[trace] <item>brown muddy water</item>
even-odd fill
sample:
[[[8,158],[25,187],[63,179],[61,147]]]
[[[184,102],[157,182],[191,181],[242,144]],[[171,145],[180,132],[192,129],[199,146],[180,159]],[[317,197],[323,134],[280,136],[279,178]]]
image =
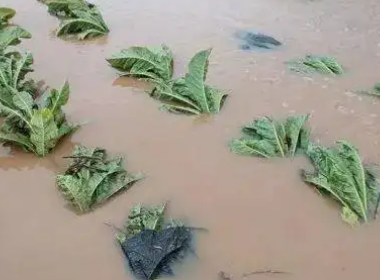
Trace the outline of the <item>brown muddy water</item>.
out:
[[[14,21],[33,33],[33,39],[24,41],[21,47],[29,49],[35,56],[35,77],[57,88],[68,78],[73,92],[66,111],[72,121],[89,121],[70,139],[66,139],[52,155],[43,159],[17,151],[0,150],[0,280],[65,280],[69,279],[102,280],[107,279],[118,280],[131,279],[121,252],[114,242],[114,233],[104,222],[121,225],[133,204],[140,202],[150,204],[170,200],[169,215],[174,218],[185,218],[193,225],[208,228],[209,233],[197,233],[197,258],[184,264],[175,279],[217,279],[220,269],[230,273],[237,279],[244,273],[259,269],[274,269],[288,271],[289,275],[252,276],[248,279],[335,279],[356,280],[362,278],[372,280],[380,278],[380,224],[379,220],[352,230],[341,221],[338,207],[319,196],[299,179],[299,168],[308,166],[307,160],[264,160],[237,156],[229,152],[226,146],[230,139],[239,135],[239,127],[257,116],[270,115],[280,118],[293,113],[310,113],[314,138],[328,145],[339,139],[346,139],[358,146],[366,162],[380,162],[380,103],[373,98],[354,95],[351,91],[371,86],[380,79],[380,6],[377,0],[358,1],[354,0],[315,1],[299,0],[159,0],[130,0],[96,1],[111,31],[108,37],[86,43],[65,42],[51,35],[59,21],[48,15],[46,7],[33,0],[2,0],[1,4],[18,10]],[[150,98],[128,80],[118,80],[115,71],[106,65],[105,58],[130,45],[156,45],[167,43],[174,51],[177,75],[184,73],[187,61],[197,50],[213,47],[208,78],[209,83],[231,93],[220,115],[204,120],[169,114],[158,110],[158,103]],[[77,143],[105,147],[115,154],[126,155],[128,170],[145,172],[147,178],[91,214],[78,216],[68,210],[55,185],[55,174],[65,169],[66,162],[62,159]],[[343,78],[304,78],[288,73],[283,62],[309,53],[324,54],[336,57],[349,71]],[[241,29],[254,29],[273,36],[285,44],[281,49],[264,53],[240,51],[232,33]]]

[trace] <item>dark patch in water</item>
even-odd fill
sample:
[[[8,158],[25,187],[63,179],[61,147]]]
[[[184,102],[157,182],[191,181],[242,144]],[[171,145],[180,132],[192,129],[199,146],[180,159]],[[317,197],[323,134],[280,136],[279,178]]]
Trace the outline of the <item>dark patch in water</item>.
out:
[[[271,50],[283,44],[271,36],[269,36],[256,32],[244,31],[240,31],[236,33],[236,37],[241,41],[240,48],[243,50]]]

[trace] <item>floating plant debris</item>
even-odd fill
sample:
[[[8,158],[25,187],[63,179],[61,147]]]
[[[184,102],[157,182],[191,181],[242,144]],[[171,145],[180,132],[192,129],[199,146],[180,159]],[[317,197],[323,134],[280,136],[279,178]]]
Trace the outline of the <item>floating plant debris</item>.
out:
[[[358,93],[370,95],[375,96],[380,98],[380,83],[376,83],[372,88],[373,89],[366,90],[362,90],[358,91]]]
[[[334,58],[326,56],[307,55],[305,58],[293,60],[287,62],[288,68],[292,71],[297,72],[302,74],[306,74],[317,73],[329,75],[341,75],[345,72],[343,68]]]
[[[360,221],[367,222],[375,218],[378,210],[380,199],[380,182],[374,168],[367,166],[363,164],[357,149],[351,144],[345,141],[339,141],[337,147],[326,148],[321,146],[310,144],[307,153],[316,169],[314,172],[303,172],[303,176],[305,181],[316,186],[321,193],[328,195],[342,205],[342,219],[349,224],[354,225]]]
[[[264,34],[247,31],[240,31],[235,34],[235,35],[241,42],[240,47],[242,50],[267,49],[265,50],[273,49],[280,46],[281,42],[270,36]]]
[[[309,140],[310,130],[305,125],[308,119],[308,115],[303,115],[299,116],[293,116],[286,119],[284,123],[280,122],[268,117],[262,117],[247,125],[242,128],[243,136],[242,138],[231,141],[231,150],[235,153],[243,155],[250,155],[268,158],[275,157],[294,157],[297,152],[306,150]]]
[[[173,275],[172,264],[184,259],[191,248],[192,234],[190,228],[180,225],[173,221],[169,224],[165,224],[164,219],[165,204],[152,208],[148,208],[138,205],[133,208],[125,225],[125,226],[117,236],[123,252],[128,261],[131,272],[139,279],[146,280],[153,280],[164,276]]]

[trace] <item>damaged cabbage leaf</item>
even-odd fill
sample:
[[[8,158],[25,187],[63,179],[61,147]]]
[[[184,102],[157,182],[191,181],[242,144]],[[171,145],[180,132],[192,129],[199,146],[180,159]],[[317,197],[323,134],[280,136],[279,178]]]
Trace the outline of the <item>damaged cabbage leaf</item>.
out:
[[[171,52],[166,46],[162,46],[161,49],[144,47],[132,47],[119,53],[107,60],[111,66],[120,71],[122,75],[127,75],[143,79],[151,82],[154,86],[151,96],[159,100],[163,103],[162,108],[174,113],[195,114],[215,114],[219,112],[227,95],[218,89],[205,84],[206,77],[211,49],[201,51],[196,54],[191,60],[188,67],[188,72],[184,77],[173,80],[173,57]]]
[[[311,144],[307,150],[307,154],[310,158],[315,168],[315,172],[303,172],[303,176],[305,181],[316,186],[321,193],[328,195],[337,201],[342,205],[342,215],[343,220],[352,225],[360,221],[367,222],[375,218],[379,206],[380,196],[380,182],[376,173],[373,169],[363,164],[357,149],[351,144],[345,141],[339,141],[337,147],[327,148]]]
[[[61,24],[56,32],[57,36],[73,36],[81,40],[107,34],[109,30],[101,14],[95,5],[94,5],[82,0],[44,0],[40,2],[47,4],[49,13],[58,17],[62,20]]]
[[[232,141],[230,145],[233,152],[237,154],[257,156],[266,158],[279,157],[294,157],[296,153],[304,150],[307,148],[309,141],[310,129],[305,126],[308,119],[309,115],[303,115],[299,116],[292,116],[287,118],[284,123],[278,121],[268,117],[261,117],[245,126],[242,129],[243,137]]]
[[[31,34],[27,31],[20,27],[16,25],[10,25],[9,20],[13,18],[16,13],[13,9],[2,7],[0,7],[0,57],[7,47],[12,45],[16,45],[20,43],[21,39],[31,38]]]
[[[71,156],[67,157],[73,159],[64,175],[57,175],[57,180],[58,188],[66,199],[73,207],[81,212],[88,212],[95,206],[105,202],[110,198],[124,190],[127,190],[135,182],[143,178],[141,175],[133,175],[126,171],[123,166],[123,158],[115,158],[109,159],[104,149],[98,148],[90,149],[83,146],[77,146]]]
[[[343,68],[334,58],[325,56],[307,55],[305,58],[294,60],[287,62],[289,69],[295,72],[306,74],[317,73],[331,75],[341,75],[345,72]]]
[[[138,279],[146,280],[150,280],[165,276],[174,274],[171,265],[176,262],[183,260],[191,247],[192,236],[191,229],[183,226],[177,226],[172,222],[165,225],[164,218],[165,204],[159,206],[150,208],[139,205],[135,206],[131,211],[125,226],[117,236],[118,240],[132,272]]]
[[[56,145],[62,137],[73,132],[78,126],[69,124],[66,119],[61,107],[67,103],[70,90],[69,85],[66,81],[62,88],[59,90],[52,89],[42,96],[43,100],[33,100],[29,93],[15,90],[12,91],[12,96],[11,103],[0,102],[0,113],[7,115],[7,116],[0,130],[0,141],[4,143],[19,146],[23,148],[27,151],[32,152],[42,157],[47,155]],[[11,107],[12,103],[15,108]]]
[[[173,55],[170,49],[165,44],[160,47],[143,47],[135,46],[125,49],[106,60],[110,66],[118,70],[120,76],[128,76],[146,80],[155,84],[171,84],[173,73]]]

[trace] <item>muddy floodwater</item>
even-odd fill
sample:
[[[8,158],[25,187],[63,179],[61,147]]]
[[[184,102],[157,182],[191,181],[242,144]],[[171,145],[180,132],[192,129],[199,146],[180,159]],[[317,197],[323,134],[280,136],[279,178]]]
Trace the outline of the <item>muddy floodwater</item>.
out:
[[[358,147],[366,162],[380,163],[380,102],[374,98],[352,94],[354,90],[370,87],[380,79],[380,4],[378,0],[317,0],[313,1],[303,0],[122,0],[96,1],[111,31],[108,36],[84,43],[62,41],[53,35],[59,21],[47,13],[47,7],[33,0],[2,0],[0,4],[17,10],[14,21],[32,33],[33,39],[23,41],[20,47],[32,51],[35,61],[33,77],[57,88],[67,79],[73,92],[65,111],[72,122],[85,122],[82,128],[65,141],[48,157],[41,159],[21,151],[0,147],[0,280],[7,280],[119,280],[132,279],[121,251],[114,241],[114,232],[103,223],[108,222],[120,226],[126,218],[131,207],[138,202],[149,204],[170,200],[168,214],[174,218],[185,218],[191,225],[208,228],[208,232],[199,232],[196,236],[196,257],[184,263],[177,272],[175,279],[192,280],[217,280],[219,271],[223,270],[240,280],[242,274],[261,269],[276,269],[291,273],[286,275],[257,275],[246,279],[336,280],[380,279],[380,220],[352,229],[341,221],[339,206],[320,196],[299,178],[299,169],[311,167],[305,159],[268,160],[234,155],[226,148],[230,139],[239,136],[241,126],[259,116],[268,115],[281,118],[291,114],[312,113],[309,123],[313,130],[313,138],[328,146],[338,139],[349,140]],[[105,58],[121,49],[134,45],[158,45],[165,42],[174,51],[176,75],[184,74],[189,57],[199,50],[212,47],[208,83],[228,92],[229,96],[220,114],[209,118],[197,118],[170,114],[159,110],[159,103],[145,94],[141,83],[128,79],[118,79],[115,70],[108,67]],[[55,175],[65,169],[67,163],[63,158],[78,143],[106,148],[114,155],[125,155],[127,170],[146,173],[146,179],[92,213],[79,216],[68,209],[55,184]],[[349,72],[340,78],[303,77],[290,73],[283,63],[289,59],[301,57],[309,53],[334,56]],[[235,31],[252,29],[269,35],[284,43],[280,48],[266,52],[242,51],[234,35]]]

